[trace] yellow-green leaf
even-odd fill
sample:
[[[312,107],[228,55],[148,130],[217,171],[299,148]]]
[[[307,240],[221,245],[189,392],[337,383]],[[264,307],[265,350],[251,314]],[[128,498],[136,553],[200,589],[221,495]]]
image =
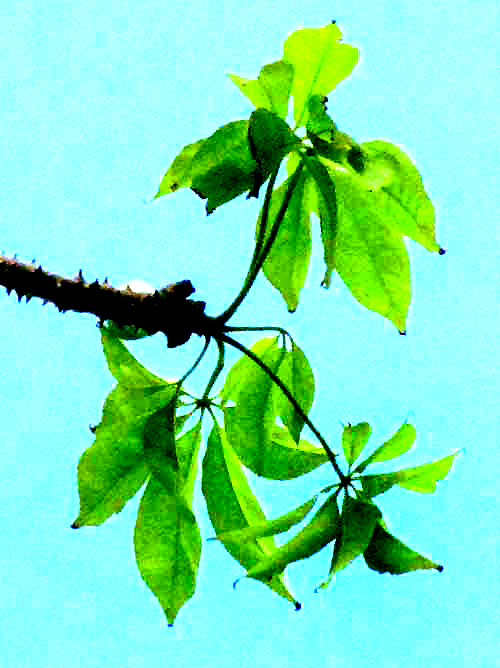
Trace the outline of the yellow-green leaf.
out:
[[[366,421],[353,426],[351,424],[344,428],[342,436],[342,444],[344,453],[349,466],[352,466],[367,444],[372,432],[371,426]]]
[[[340,535],[335,544],[334,552],[330,574],[334,574],[344,569],[356,558],[365,551],[370,542],[377,521],[381,516],[380,510],[373,504],[352,498],[346,495],[344,501],[341,516],[341,528]]]
[[[262,107],[272,111],[285,120],[288,113],[288,103],[293,77],[293,66],[281,60],[264,66],[261,70],[257,80],[251,80],[230,74],[229,77],[234,84],[238,86],[243,94],[254,104],[256,108]]]
[[[175,159],[165,174],[160,185],[158,192],[155,197],[155,199],[171,193],[183,188],[191,186],[193,173],[193,159],[194,157],[205,141],[205,138],[192,144],[186,145]]]
[[[387,461],[401,456],[406,453],[412,448],[416,438],[416,430],[414,426],[408,423],[404,423],[400,428],[390,439],[378,448],[364,461],[360,465],[356,467],[355,471],[360,473],[366,469],[369,464]]]

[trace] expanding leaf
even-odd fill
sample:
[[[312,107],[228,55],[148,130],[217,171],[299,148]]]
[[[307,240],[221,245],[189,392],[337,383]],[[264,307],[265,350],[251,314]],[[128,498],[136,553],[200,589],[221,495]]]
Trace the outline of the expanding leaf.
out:
[[[301,522],[312,509],[317,499],[317,495],[295,509],[284,515],[272,520],[256,525],[223,533],[208,540],[216,540],[228,542],[246,543],[260,537],[271,536],[288,531],[292,527]]]
[[[364,461],[360,465],[356,467],[355,472],[362,473],[370,464],[387,461],[401,456],[406,453],[412,448],[416,438],[416,428],[412,425],[405,422],[400,428],[390,439],[378,448]]]
[[[363,450],[367,444],[372,432],[371,426],[367,422],[363,422],[353,426],[350,425],[344,428],[342,436],[342,444],[344,453],[349,466],[351,467]]]
[[[300,293],[305,283],[308,271],[312,246],[310,217],[311,207],[310,197],[311,185],[306,174],[301,174],[292,194],[275,240],[263,265],[263,273],[270,282],[282,295],[290,312],[295,311],[299,303]],[[280,187],[273,191],[269,211],[269,216],[265,239],[269,238],[269,232],[281,206],[288,190],[290,181],[294,177],[289,177]],[[257,223],[257,232],[261,226],[262,212]]]
[[[287,431],[275,424],[272,434],[272,441],[264,448],[255,447],[252,442],[246,442],[237,420],[234,407],[227,407],[224,412],[225,429],[232,446],[243,465],[258,476],[274,480],[290,480],[306,474],[326,463],[329,459],[324,451],[302,439],[297,444]]]
[[[388,196],[382,192],[374,192],[367,190],[361,177],[329,162],[332,177],[335,183],[338,212],[338,226],[335,243],[335,266],[342,279],[356,299],[367,308],[380,314],[394,323],[400,332],[406,332],[406,319],[411,297],[411,282],[409,257],[398,226],[398,212],[392,207],[387,208]]]
[[[381,516],[380,510],[373,504],[352,498],[346,494],[341,515],[341,528],[340,535],[336,542],[330,571],[332,575],[344,569],[356,558],[365,551],[370,542],[377,521]]]
[[[300,532],[284,545],[272,552],[248,570],[246,577],[262,580],[267,580],[283,572],[286,567],[291,563],[311,557],[333,541],[338,536],[339,528],[339,515],[336,494],[332,494],[325,502],[311,520]]]
[[[358,49],[339,43],[342,37],[342,33],[336,25],[329,25],[320,29],[306,29],[295,32],[285,41],[284,60],[294,66],[294,76],[292,88],[292,94],[294,98],[294,115],[297,128],[306,124],[308,115],[307,104],[309,97],[315,94],[326,96],[342,81],[349,76],[357,63],[359,56]]]
[[[293,77],[293,66],[281,60],[264,66],[261,70],[257,80],[250,80],[234,75],[228,75],[234,84],[238,86],[243,94],[254,104],[256,108],[262,107],[275,113],[283,119],[286,119],[288,112],[288,104]]]
[[[202,544],[200,532],[194,515],[184,496],[168,489],[153,475],[149,481],[141,502],[135,529],[134,540],[137,564],[142,577],[159,601],[166,615],[169,625],[173,624],[179,610],[194,595]]]
[[[164,176],[155,199],[176,191],[182,188],[191,186],[193,171],[193,158],[206,140],[202,139],[192,144],[186,145],[175,159],[170,167]]]
[[[364,492],[367,496],[372,497],[385,492],[396,484],[403,488],[421,493],[432,493],[436,490],[437,482],[444,479],[448,474],[451,469],[454,459],[458,453],[455,453],[438,461],[388,474],[368,475],[361,476],[360,479]]]
[[[208,199],[206,207],[207,213],[211,213],[219,206],[233,199],[253,187],[257,164],[251,154],[248,139],[248,121],[241,120],[228,123],[220,128],[212,135],[204,141],[201,147],[193,157],[192,166],[192,190],[201,197]]]
[[[381,573],[401,574],[419,570],[427,570],[434,569],[441,572],[443,567],[412,550],[396,538],[385,529],[380,524],[376,524],[371,540],[363,555],[366,563],[371,569]]]
[[[264,108],[260,108],[252,113],[249,124],[248,137],[251,153],[258,166],[258,171],[255,177],[255,183],[249,195],[257,197],[260,187],[270,175],[279,165],[283,159],[300,140],[294,135],[287,123],[274,113]]]
[[[217,535],[266,522],[266,517],[252,491],[239,463],[222,429],[215,423],[208,440],[208,445],[203,462],[202,489],[211,521]],[[276,549],[274,538],[266,535],[244,543],[223,541],[226,550],[248,570],[264,557]],[[276,593],[300,607],[293,595],[289,592],[281,575],[276,575],[271,580],[261,579]]]
[[[435,238],[435,214],[433,205],[424,188],[421,176],[414,164],[406,153],[396,146],[384,141],[372,141],[362,144],[363,153],[367,155],[367,166],[375,164],[379,166],[379,170],[385,170],[386,174],[390,174],[390,178],[381,184],[381,188],[389,197],[391,202],[398,210],[398,224],[403,235],[409,237],[424,246],[427,250],[435,252],[439,251],[440,247]]]

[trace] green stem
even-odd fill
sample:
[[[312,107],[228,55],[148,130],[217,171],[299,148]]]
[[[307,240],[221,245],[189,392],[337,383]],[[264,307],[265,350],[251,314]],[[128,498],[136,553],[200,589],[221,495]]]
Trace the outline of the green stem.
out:
[[[343,484],[347,480],[336,462],[336,457],[325,440],[295,399],[286,386],[276,374],[256,355],[250,350],[236,340],[225,334],[221,334],[220,340],[234,347],[242,352],[256,363],[273,381],[281,390],[318,440],[325,451],[334,469]]]
[[[218,339],[216,341],[218,346],[219,354],[217,364],[215,369],[211,376],[203,395],[202,400],[207,400],[210,392],[217,379],[221,373],[224,367],[224,360],[225,354],[223,342]]]
[[[202,351],[192,366],[184,375],[178,382],[179,385],[182,385],[188,377],[192,374],[199,364],[203,358],[208,348],[210,341],[210,337],[205,335],[205,344]]]
[[[281,333],[284,337],[288,337],[288,338],[292,344],[294,343],[293,339],[289,332],[283,328],[276,326],[267,326],[243,327],[231,326],[227,326],[222,330],[225,332],[236,332],[259,331],[275,331]]]

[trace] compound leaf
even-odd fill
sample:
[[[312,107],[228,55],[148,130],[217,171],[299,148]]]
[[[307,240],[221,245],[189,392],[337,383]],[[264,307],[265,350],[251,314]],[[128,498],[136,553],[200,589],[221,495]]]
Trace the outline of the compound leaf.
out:
[[[281,60],[264,66],[261,70],[257,80],[251,80],[230,74],[229,77],[234,84],[238,86],[241,92],[253,103],[256,108],[262,107],[275,113],[283,119],[286,119],[288,112],[288,105],[293,77],[293,66]]]
[[[250,487],[239,462],[228,441],[223,430],[215,422],[209,438],[207,449],[203,460],[202,489],[211,521],[217,535],[265,523],[266,517]],[[273,536],[262,536],[243,543],[227,540],[222,541],[227,551],[247,570],[277,548]],[[270,581],[262,577],[262,581],[274,591],[299,607],[298,603],[286,586],[282,575],[275,575]]]
[[[173,490],[168,490],[154,474],[149,481],[141,501],[134,536],[135,551],[137,563],[142,578],[157,598],[164,611],[171,627],[180,609],[194,594],[202,544],[201,535],[194,515],[184,496],[178,494]]]
[[[305,29],[294,32],[285,42],[284,55],[284,60],[294,66],[294,77],[291,92],[294,98],[294,117],[298,128],[306,124],[308,115],[307,102],[310,96],[316,94],[325,96],[335,89],[339,83],[349,76],[357,63],[360,54],[357,49],[348,45],[340,44],[342,34],[338,27],[332,24],[320,29]]]
[[[369,544],[363,554],[365,561],[369,568],[380,573],[402,574],[418,570],[427,570],[434,569],[440,572],[444,569],[442,566],[415,552],[391,534],[377,522]]]

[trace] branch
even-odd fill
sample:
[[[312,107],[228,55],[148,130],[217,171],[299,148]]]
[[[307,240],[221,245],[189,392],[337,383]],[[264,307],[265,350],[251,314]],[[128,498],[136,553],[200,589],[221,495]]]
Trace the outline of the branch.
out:
[[[101,285],[97,280],[90,284],[85,281],[81,269],[77,277],[71,280],[52,274],[33,264],[24,264],[15,258],[11,259],[0,255],[0,284],[6,287],[8,295],[13,290],[20,301],[23,296],[28,301],[33,297],[43,299],[44,304],[49,302],[55,305],[60,312],[71,311],[94,314],[99,320],[99,324],[103,324],[105,320],[111,320],[120,326],[134,325],[143,329],[152,335],[160,331],[166,335],[169,348],[183,345],[193,333],[210,337],[213,328],[212,321],[204,312],[206,302],[187,299],[195,290],[190,281],[186,280],[167,286],[152,294],[134,292],[130,290],[117,290],[105,280]]]

